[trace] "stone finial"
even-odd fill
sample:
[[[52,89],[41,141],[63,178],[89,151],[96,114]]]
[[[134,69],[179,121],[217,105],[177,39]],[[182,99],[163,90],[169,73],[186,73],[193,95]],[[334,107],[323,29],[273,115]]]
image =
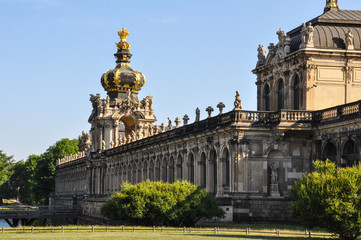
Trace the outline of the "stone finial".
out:
[[[236,91],[236,94],[234,104],[234,110],[242,110],[240,95],[239,91]]]
[[[258,48],[258,56],[257,54],[258,58],[257,67],[265,64],[266,60],[266,50],[263,45],[260,44]]]
[[[218,103],[217,107],[219,110],[219,114],[220,116],[223,112],[223,109],[226,107],[223,102],[219,102],[221,103]]]
[[[168,130],[172,130],[173,126],[172,125],[172,121],[170,117],[168,117]]]
[[[176,126],[176,128],[179,128],[181,121],[179,117],[178,116],[175,120]]]
[[[212,113],[214,110],[211,106],[208,106],[205,111],[207,111],[208,115],[208,118],[210,118]]]
[[[160,125],[156,125],[155,128],[155,135],[159,134],[160,127],[158,126]]]
[[[164,122],[161,124],[161,128],[162,132],[165,132],[166,130],[166,124]]]
[[[187,114],[185,114],[183,118],[183,123],[184,125],[188,125],[189,118]]]
[[[197,107],[195,111],[196,117],[195,118],[195,122],[201,121],[200,120],[200,109]]]
[[[354,37],[352,32],[351,29],[349,29],[346,35],[345,43],[346,47],[346,50],[354,50]]]

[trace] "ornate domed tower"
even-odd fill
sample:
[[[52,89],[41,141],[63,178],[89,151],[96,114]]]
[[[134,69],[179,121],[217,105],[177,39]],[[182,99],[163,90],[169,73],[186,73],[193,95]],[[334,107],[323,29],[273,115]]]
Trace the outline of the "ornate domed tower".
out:
[[[116,43],[118,50],[114,55],[116,58],[116,67],[103,74],[101,78],[101,83],[108,96],[106,99],[101,99],[100,94],[95,95],[91,95],[90,100],[93,106],[93,109],[88,121],[92,124],[91,131],[91,145],[92,151],[102,151],[107,149],[117,147],[153,135],[154,131],[153,124],[156,120],[152,106],[153,100],[153,96],[146,96],[141,102],[138,98],[138,93],[144,85],[145,81],[145,76],[141,73],[133,70],[129,65],[130,59],[132,55],[129,51],[130,45],[126,40],[129,32],[123,28],[118,33],[121,39],[120,43]]]
[[[131,99],[135,100],[139,99],[137,97],[138,93],[145,84],[145,76],[140,72],[134,71],[130,66],[130,60],[132,55],[129,51],[131,44],[127,42],[126,38],[129,34],[129,32],[123,28],[121,31],[117,31],[121,39],[120,43],[116,43],[118,50],[114,55],[116,59],[116,65],[115,69],[111,69],[101,76],[101,83],[110,98],[111,101],[117,98],[125,98],[128,96],[128,92],[130,91]]]

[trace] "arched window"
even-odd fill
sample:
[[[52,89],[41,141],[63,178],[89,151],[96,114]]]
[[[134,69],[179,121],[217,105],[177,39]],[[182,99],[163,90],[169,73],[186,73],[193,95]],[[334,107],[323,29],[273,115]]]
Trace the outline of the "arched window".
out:
[[[223,187],[229,187],[230,185],[230,167],[229,154],[228,149],[224,149],[222,159],[222,179]]]
[[[199,163],[200,167],[199,166],[200,176],[200,186],[204,188],[206,188],[206,156],[204,152],[201,155],[201,159]]]
[[[144,162],[143,169],[143,179],[144,181],[148,179],[149,179],[147,172],[148,166],[147,162]]]
[[[150,181],[154,181],[154,163],[152,160],[149,165],[149,177]]]
[[[284,97],[285,93],[284,84],[283,80],[280,80],[278,84],[278,110],[284,109]]]
[[[140,182],[142,182],[142,175],[143,165],[141,161],[138,166],[137,180],[138,184]]]
[[[163,182],[167,182],[167,160],[165,159],[163,159],[162,170],[162,180]]]
[[[359,161],[359,156],[356,144],[353,140],[348,140],[345,144],[343,149],[342,160],[342,166],[352,166],[358,163]]]
[[[336,162],[337,158],[337,152],[336,147],[333,143],[329,142],[325,145],[325,146],[323,150],[322,159],[324,160],[328,159],[334,162]]]
[[[208,175],[207,184],[208,182],[207,190],[208,192],[213,193],[215,194],[217,191],[217,155],[215,150],[211,150],[210,154],[210,158],[208,162],[208,168],[207,177]]]
[[[128,165],[127,180],[130,184],[132,181],[132,166],[130,165]]]
[[[174,158],[172,157],[170,158],[169,167],[169,182],[172,183],[174,182]]]
[[[160,179],[160,175],[161,165],[160,167],[161,163],[159,158],[156,163],[155,170],[155,181],[159,181]]]
[[[294,110],[299,110],[300,108],[301,103],[300,98],[300,83],[298,75],[297,74],[294,80],[293,89],[294,96],[293,100],[293,104]]]
[[[182,179],[183,177],[183,172],[182,165],[183,163],[182,158],[179,154],[177,161],[177,166],[176,164],[177,170],[177,179]]]
[[[137,170],[135,162],[132,167],[132,183],[135,184],[137,180],[137,175],[136,177]]]
[[[264,110],[266,111],[270,111],[270,110],[271,106],[270,108],[271,98],[270,89],[268,84],[266,84],[264,90]]]
[[[194,157],[192,153],[190,153],[188,157],[188,180],[192,183],[194,183]]]

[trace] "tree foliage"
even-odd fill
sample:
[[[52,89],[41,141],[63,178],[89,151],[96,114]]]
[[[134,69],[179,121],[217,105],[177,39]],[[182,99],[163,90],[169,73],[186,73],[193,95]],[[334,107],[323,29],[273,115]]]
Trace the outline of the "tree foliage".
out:
[[[142,225],[151,226],[157,225],[172,226],[192,226],[201,219],[210,219],[214,217],[224,217],[224,211],[218,207],[216,199],[211,195],[205,192],[205,190],[187,181],[178,181],[174,183],[152,182],[148,180],[134,185],[127,183],[123,183],[121,191],[113,195],[101,208],[102,213],[104,216],[117,223]]]
[[[7,181],[12,174],[13,173],[13,169],[14,163],[13,156],[8,156],[0,150],[0,202],[1,204],[3,200],[2,199],[6,197],[9,193],[9,189]]]
[[[7,168],[9,169],[4,182],[1,182],[1,167],[2,162],[1,158],[5,158],[0,150],[0,191],[4,198],[9,198],[18,197],[22,203],[34,205],[48,204],[49,194],[55,190],[55,182],[54,177],[56,164],[56,160],[78,152],[78,140],[76,139],[71,140],[64,138],[52,145],[42,155],[30,155],[25,162],[23,160],[12,164],[12,157],[7,157],[11,163]]]
[[[331,232],[339,235],[341,240],[352,240],[361,235],[361,165],[354,166],[349,168],[337,168],[332,161],[314,161],[316,171],[303,175],[296,183],[292,189],[291,193],[294,200],[293,209],[294,216],[301,221],[306,228],[311,229],[318,227],[324,228]]]

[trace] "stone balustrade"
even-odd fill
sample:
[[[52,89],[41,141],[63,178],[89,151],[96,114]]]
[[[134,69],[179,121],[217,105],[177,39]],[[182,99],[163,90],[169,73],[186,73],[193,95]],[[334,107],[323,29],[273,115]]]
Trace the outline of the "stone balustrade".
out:
[[[81,152],[76,153],[78,154],[73,154],[69,156],[57,160],[56,166],[59,166],[76,160],[86,157],[86,153],[85,151],[81,151]]]
[[[287,110],[275,111],[277,112],[259,111],[254,111],[234,110],[230,112],[216,116],[207,118],[203,120],[188,124],[188,119],[182,127],[179,126],[180,122],[180,119],[178,119],[177,127],[166,127],[164,123],[160,126],[155,125],[153,128],[153,133],[147,137],[143,137],[145,134],[141,135],[142,137],[132,136],[124,137],[124,140],[116,144],[111,145],[109,149],[113,149],[125,145],[151,138],[158,139],[158,135],[167,134],[167,132],[171,132],[174,137],[180,134],[185,134],[193,132],[202,131],[222,125],[230,125],[240,123],[251,123],[250,127],[256,124],[260,125],[279,124],[282,122],[305,122],[310,123],[313,125],[324,124],[331,120],[339,120],[346,116],[351,116],[357,114],[361,114],[361,101],[356,102],[318,111]],[[57,166],[83,158],[86,156],[85,151],[57,160]],[[169,137],[168,135],[163,137]]]

